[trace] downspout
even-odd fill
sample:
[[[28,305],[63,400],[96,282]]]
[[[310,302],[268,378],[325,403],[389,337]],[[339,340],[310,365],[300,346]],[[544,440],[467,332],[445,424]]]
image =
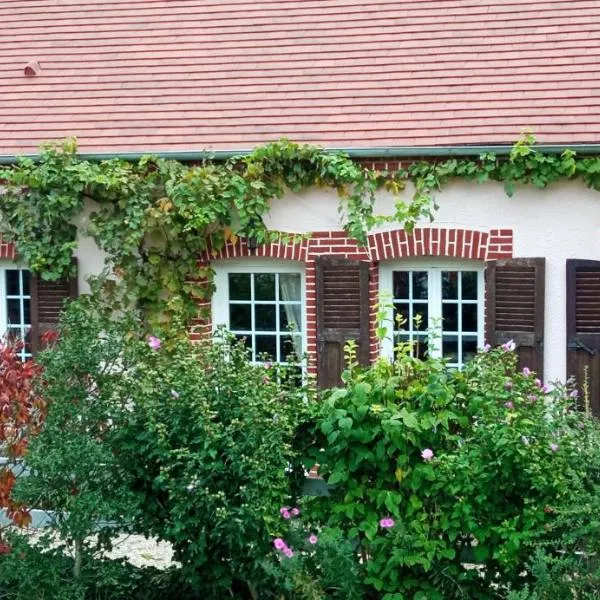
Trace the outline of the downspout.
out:
[[[464,146],[399,146],[364,148],[328,148],[324,151],[331,153],[343,153],[352,158],[371,158],[376,159],[391,158],[455,157],[466,156],[478,156],[484,153],[493,153],[499,156],[505,156],[511,153],[513,145],[468,145]],[[145,156],[154,156],[158,158],[194,162],[205,160],[225,160],[235,157],[243,157],[252,153],[253,149],[241,149],[237,150],[191,151],[124,152],[106,152],[90,153],[82,152],[77,155],[82,159],[96,161],[107,160],[116,158],[135,161]],[[545,154],[560,154],[567,148],[574,151],[580,155],[593,155],[600,154],[600,144],[576,144],[552,145],[536,144],[535,149]],[[18,155],[0,155],[0,164],[9,165],[17,162]],[[21,156],[35,160],[39,158],[39,154],[25,154]]]

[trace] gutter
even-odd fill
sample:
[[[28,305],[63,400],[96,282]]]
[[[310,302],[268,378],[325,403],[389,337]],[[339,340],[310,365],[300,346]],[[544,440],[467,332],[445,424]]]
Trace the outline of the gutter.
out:
[[[326,153],[343,153],[352,158],[410,158],[443,157],[478,156],[483,153],[491,153],[501,156],[509,155],[514,145],[465,145],[463,146],[399,146],[364,148],[325,148]],[[86,160],[99,161],[118,158],[126,160],[135,161],[145,156],[149,156],[180,161],[225,160],[235,157],[243,157],[252,153],[253,149],[240,149],[238,150],[188,151],[128,152],[118,152],[78,153],[79,158]],[[535,149],[544,154],[560,154],[566,149],[570,149],[581,155],[595,155],[600,154],[600,144],[576,144],[554,145],[536,144]],[[18,155],[0,155],[0,165],[8,165],[16,163],[19,157],[29,158],[35,160],[39,158],[39,153]]]

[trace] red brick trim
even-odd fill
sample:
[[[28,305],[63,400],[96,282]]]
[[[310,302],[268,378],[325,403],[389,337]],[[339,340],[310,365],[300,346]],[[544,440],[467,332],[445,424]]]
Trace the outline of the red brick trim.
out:
[[[8,242],[4,240],[0,232],[0,259],[9,259],[14,260],[16,257],[16,250],[14,244]]]
[[[316,260],[318,256],[333,254],[342,258],[370,261],[370,353],[373,361],[378,355],[379,349],[375,334],[376,320],[376,308],[379,292],[379,261],[384,260],[417,257],[439,257],[480,260],[489,260],[501,258],[511,258],[513,253],[513,231],[508,229],[476,230],[458,228],[422,227],[409,234],[401,229],[369,234],[367,247],[361,247],[343,231],[326,231],[312,232],[310,237],[299,242],[277,242],[260,246],[253,250],[249,248],[245,239],[227,243],[220,251],[207,251],[200,258],[200,264],[207,265],[216,260],[243,258],[270,258],[299,261],[305,263],[306,325],[306,341],[309,360],[308,370],[311,375],[316,373],[317,336],[316,331]],[[194,324],[192,339],[200,339],[211,331],[210,320],[197,320]],[[202,308],[210,308],[210,301],[202,301]]]

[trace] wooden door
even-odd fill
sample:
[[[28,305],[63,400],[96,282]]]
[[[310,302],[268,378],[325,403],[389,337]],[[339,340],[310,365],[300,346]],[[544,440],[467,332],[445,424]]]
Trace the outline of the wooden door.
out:
[[[545,292],[545,258],[519,258],[517,259],[490,261],[486,267],[486,341],[493,346],[502,344],[512,339],[516,343],[520,369],[526,366],[543,378],[543,355]]]
[[[358,345],[358,358],[361,364],[369,364],[369,266],[367,262],[323,256],[318,258],[316,273],[317,313],[317,380],[319,388],[328,388],[341,385],[341,375],[345,367],[344,358],[344,345],[350,340],[355,340]]]
[[[588,404],[594,415],[600,416],[600,261],[582,260],[567,260],[567,315],[567,374],[576,378],[582,405]]]

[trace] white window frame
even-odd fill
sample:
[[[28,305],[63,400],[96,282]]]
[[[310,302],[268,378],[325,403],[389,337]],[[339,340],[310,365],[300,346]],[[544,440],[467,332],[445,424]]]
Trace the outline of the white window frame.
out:
[[[439,335],[439,325],[442,321],[442,300],[441,271],[476,271],[478,275],[477,290],[478,297],[477,306],[477,318],[479,326],[477,334],[477,348],[482,348],[484,344],[485,292],[485,264],[481,261],[472,261],[440,259],[428,259],[414,260],[409,261],[399,260],[380,263],[379,282],[380,302],[384,304],[391,304],[393,296],[393,272],[398,271],[425,271],[429,272],[428,283],[428,323],[423,325],[424,329],[437,329]],[[393,333],[393,310],[390,306],[385,324],[389,331],[381,345],[381,355],[393,359],[394,350]],[[441,337],[435,336],[429,340],[428,349],[430,356],[440,358],[442,354]]]
[[[213,262],[211,265],[215,272],[214,277],[215,290],[211,300],[212,331],[224,326],[228,330],[230,329],[229,312],[229,273],[292,273],[300,275],[301,296],[301,330],[298,334],[302,340],[303,353],[306,353],[307,346],[306,327],[306,291],[305,268],[303,263],[277,259],[254,259],[233,259]],[[303,368],[305,368],[303,357],[299,357],[302,363]]]
[[[26,271],[28,270],[24,265],[9,261],[0,261],[0,339],[3,339],[8,331],[8,314],[7,303],[8,297],[6,285],[6,272],[12,270]],[[24,299],[30,299],[30,311],[31,309],[31,288],[29,296],[21,294],[18,296],[11,296],[11,298],[20,298],[20,313],[24,316]],[[27,325],[21,322],[20,327],[22,339],[25,339],[26,330],[31,328],[31,324]],[[26,352],[24,347],[20,353],[20,355],[23,360],[31,357],[31,354]]]

